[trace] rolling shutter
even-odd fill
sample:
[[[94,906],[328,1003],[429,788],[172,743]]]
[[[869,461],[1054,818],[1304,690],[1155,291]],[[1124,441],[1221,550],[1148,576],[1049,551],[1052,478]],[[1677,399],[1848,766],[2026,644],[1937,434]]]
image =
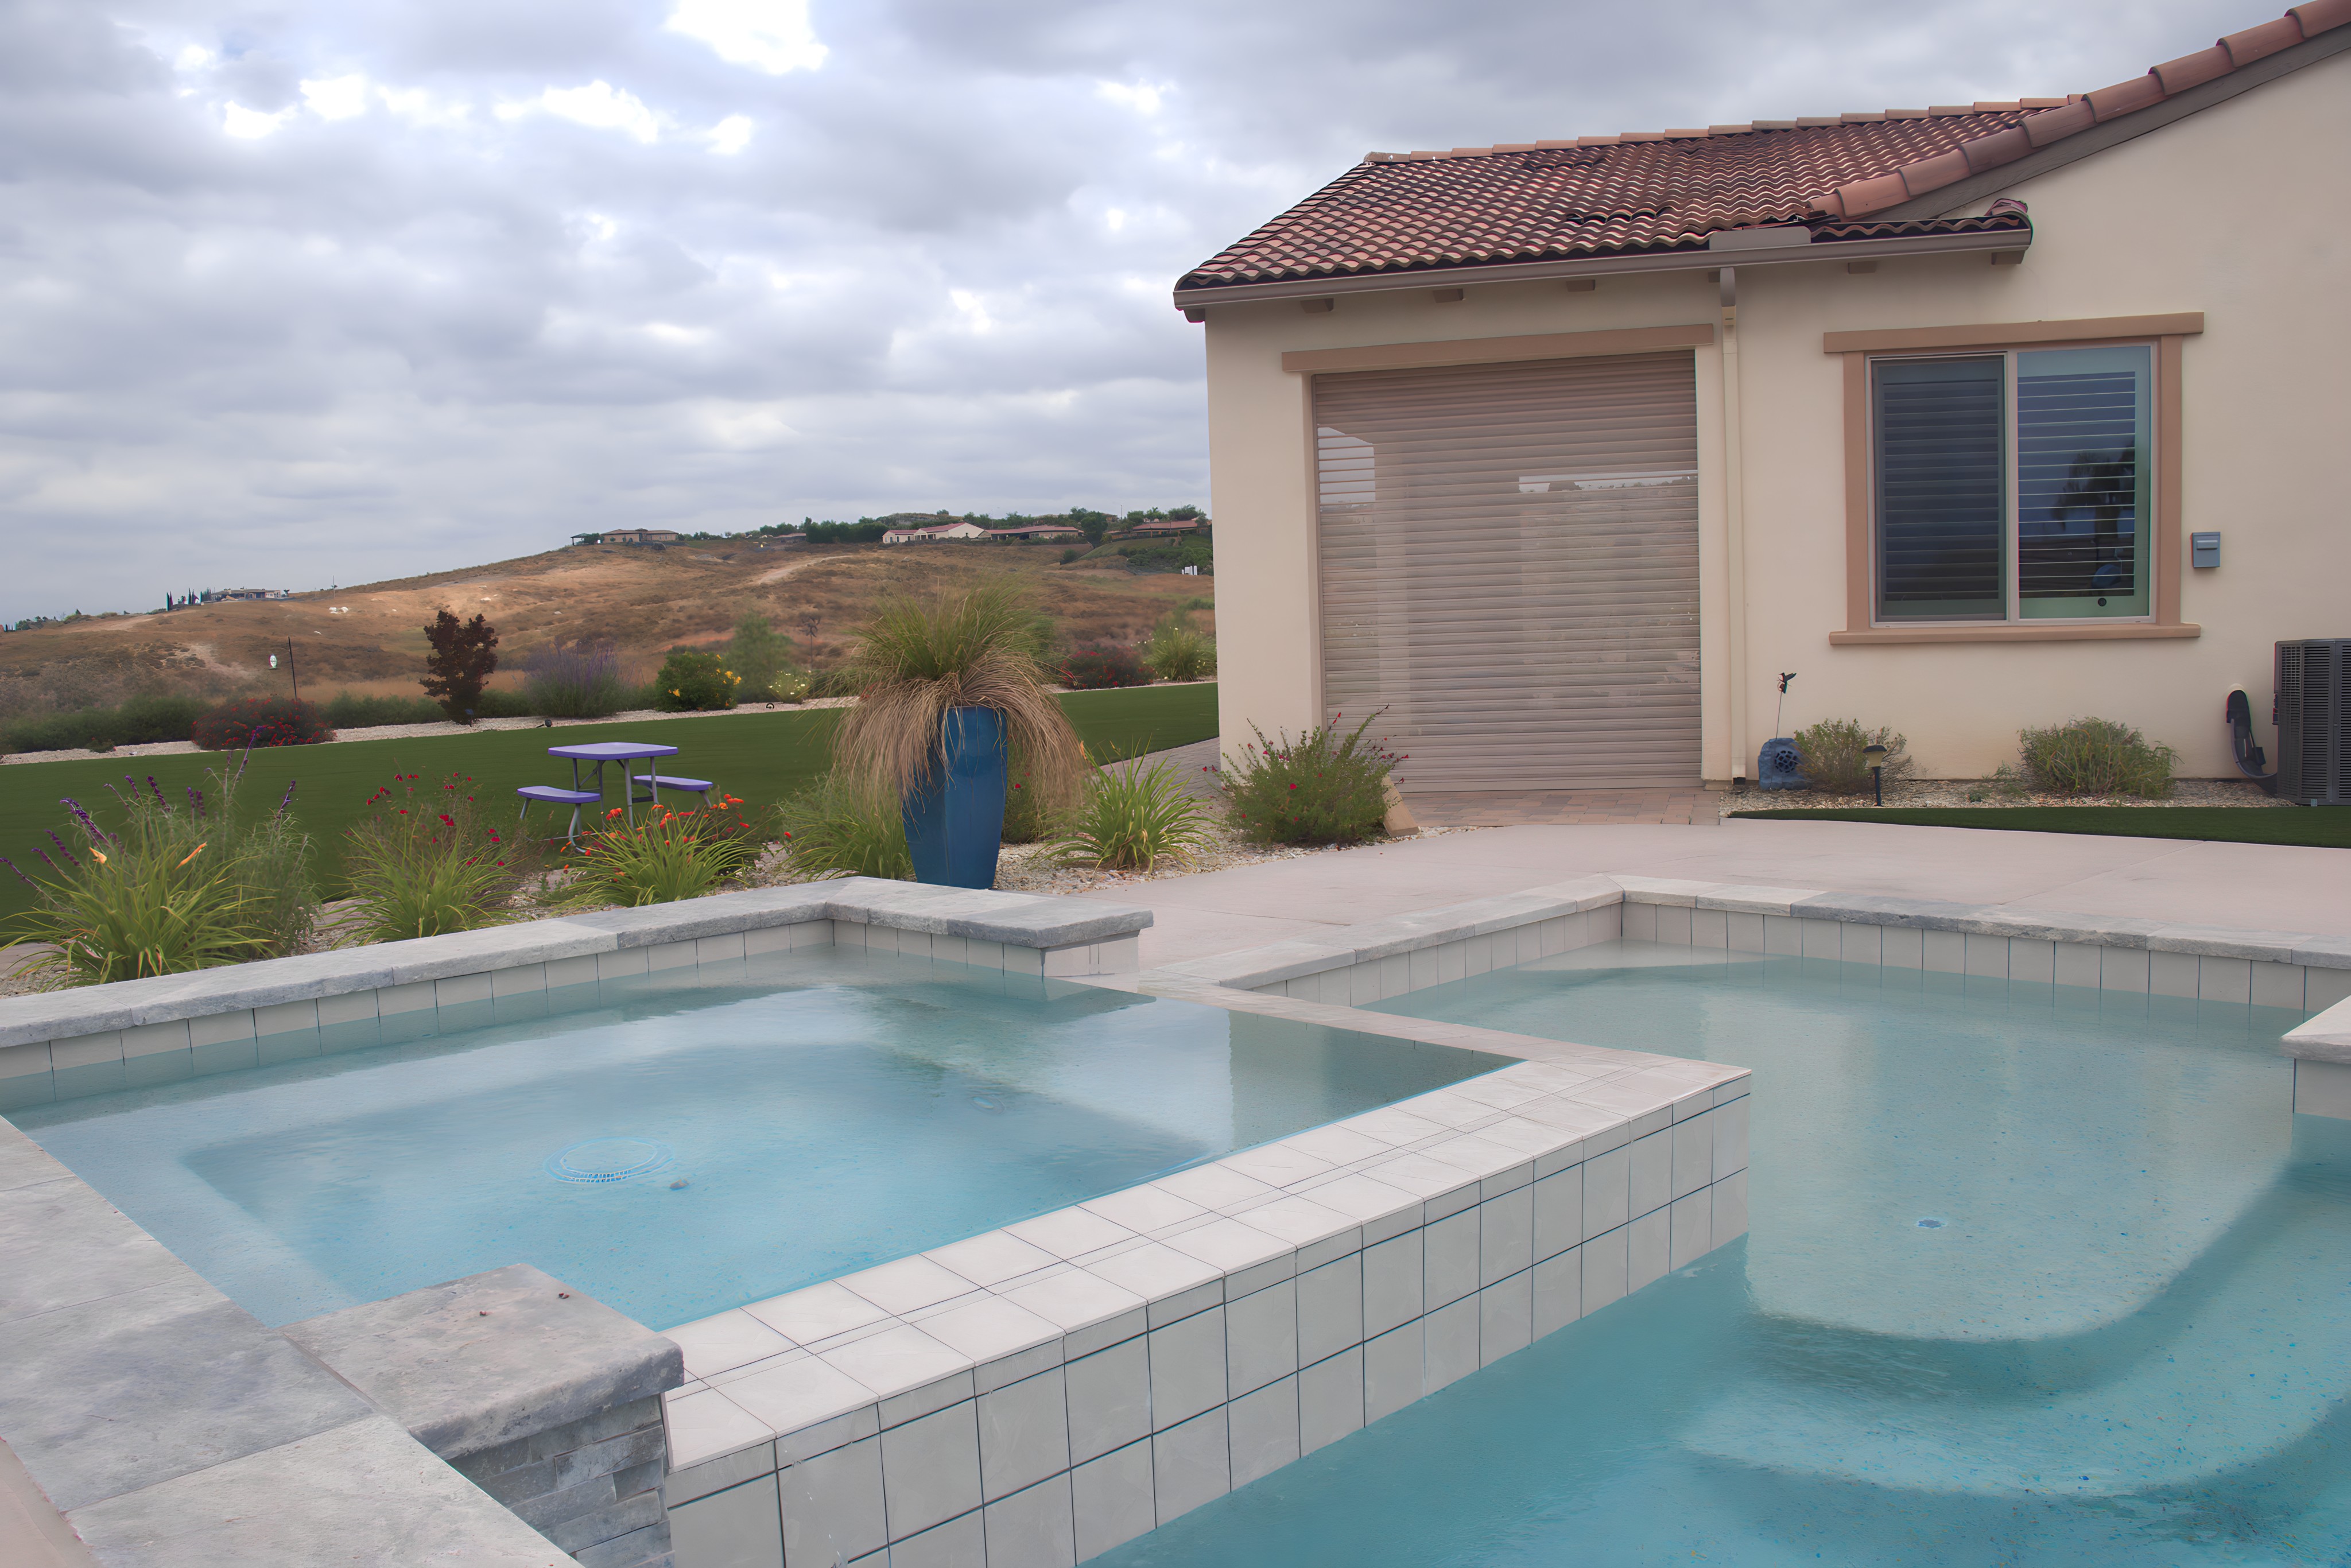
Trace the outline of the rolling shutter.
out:
[[[1346,723],[1384,707],[1371,731],[1410,758],[1397,773],[1405,790],[1488,790],[1694,784],[1700,773],[1697,445],[1693,358],[1686,352],[1316,377],[1322,664],[1326,713]]]

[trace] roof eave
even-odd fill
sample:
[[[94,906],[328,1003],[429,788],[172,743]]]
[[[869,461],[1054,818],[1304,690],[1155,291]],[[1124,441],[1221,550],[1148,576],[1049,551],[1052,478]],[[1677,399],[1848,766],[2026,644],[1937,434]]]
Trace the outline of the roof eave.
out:
[[[1872,259],[1956,253],[2024,252],[2033,241],[2030,225],[2018,229],[1749,246],[1635,253],[1522,263],[1485,264],[1420,270],[1176,288],[1172,304],[1187,312],[1216,305],[1329,298],[1343,295],[1664,272],[1712,271],[1724,267]],[[1860,223],[1886,222],[1881,214]]]

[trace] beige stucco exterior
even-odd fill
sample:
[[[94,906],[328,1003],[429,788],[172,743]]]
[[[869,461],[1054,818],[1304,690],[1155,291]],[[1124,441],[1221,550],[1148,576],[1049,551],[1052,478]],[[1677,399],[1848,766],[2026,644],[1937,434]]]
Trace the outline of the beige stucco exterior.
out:
[[[1226,746],[1321,721],[1311,377],[1281,369],[1284,351],[1708,323],[1718,340],[1694,350],[1700,434],[1703,772],[1715,780],[1751,773],[1754,747],[1771,734],[1774,674],[1794,670],[1786,727],[1843,716],[1902,731],[1927,777],[1981,777],[2014,757],[2017,728],[2091,715],[2124,720],[2179,749],[2184,776],[2233,776],[2221,706],[2232,685],[2250,692],[2265,747],[2274,641],[2351,633],[2351,55],[2337,55],[2171,124],[2004,190],[2030,204],[2036,237],[2022,265],[1991,265],[1982,254],[1890,259],[1860,275],[1834,260],[1763,266],[1734,254],[1743,586],[1730,575],[1720,299],[1708,271],[1612,276],[1586,293],[1550,281],[1470,287],[1462,300],[1438,303],[1426,287],[1339,295],[1334,310],[1310,314],[1293,299],[1211,306],[1205,322]],[[1844,360],[1823,349],[1824,332],[2196,313],[2205,328],[2182,344],[2179,616],[2196,635],[2095,641],[1832,646],[1848,622]],[[2190,570],[2187,534],[2221,532],[2222,565]],[[1734,658],[1732,597],[1744,591],[1744,658]]]

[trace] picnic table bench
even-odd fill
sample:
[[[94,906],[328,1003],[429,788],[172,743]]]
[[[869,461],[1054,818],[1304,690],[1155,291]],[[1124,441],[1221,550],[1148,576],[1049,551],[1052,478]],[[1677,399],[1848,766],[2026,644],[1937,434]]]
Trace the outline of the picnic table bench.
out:
[[[713,781],[657,773],[651,765],[653,759],[678,755],[678,747],[649,742],[607,741],[549,747],[549,755],[569,759],[572,768],[571,787],[528,785],[517,788],[524,815],[532,802],[572,807],[566,842],[576,841],[581,808],[603,800],[605,766],[617,761],[623,774],[623,812],[632,826],[634,803],[659,804],[659,790],[665,786],[674,792],[697,794],[706,807]],[[593,763],[592,788],[582,782],[581,763]],[[634,762],[647,761],[647,769],[642,776],[634,771]],[[636,793],[638,785],[645,786],[645,794]]]

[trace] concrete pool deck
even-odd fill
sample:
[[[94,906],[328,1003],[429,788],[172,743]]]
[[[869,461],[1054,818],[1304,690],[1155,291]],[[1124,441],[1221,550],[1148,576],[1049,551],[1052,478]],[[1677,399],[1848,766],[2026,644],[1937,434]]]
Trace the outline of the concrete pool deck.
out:
[[[1327,933],[1339,927],[1597,874],[1623,873],[1706,882],[1826,889],[2005,906],[2022,911],[2132,917],[2257,930],[2289,930],[2351,936],[2351,850],[1883,824],[1726,820],[1720,826],[1618,825],[1520,826],[1369,845],[1353,850],[1123,885],[1113,894],[1073,895],[1152,910],[1155,924],[1141,933],[1144,969]]]

